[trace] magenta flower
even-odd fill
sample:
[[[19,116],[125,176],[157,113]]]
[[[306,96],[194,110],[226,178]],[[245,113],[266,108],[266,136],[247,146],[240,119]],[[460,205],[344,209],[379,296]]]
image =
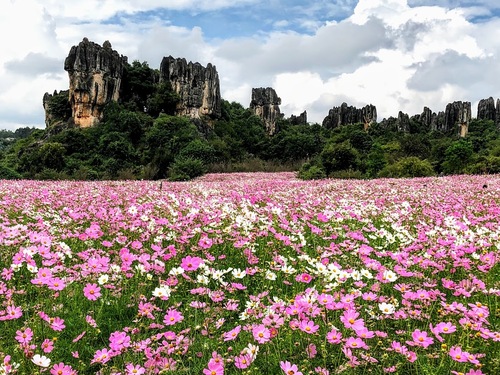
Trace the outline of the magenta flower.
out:
[[[130,346],[130,338],[127,334],[126,332],[116,331],[110,335],[109,339],[110,343],[110,347],[113,351],[117,351],[118,352],[125,348]]]
[[[46,339],[42,342],[41,347],[44,353],[50,353],[53,349],[54,348],[54,344],[52,340]]]
[[[105,348],[101,350],[97,350],[91,362],[91,364],[98,363],[103,363],[103,364],[107,362],[111,359],[112,355],[112,352],[109,351]]]
[[[180,266],[182,268],[186,271],[194,271],[198,269],[199,267],[203,262],[203,260],[199,257],[193,257],[189,255],[188,255],[182,259]]]
[[[429,337],[427,332],[425,331],[421,331],[417,328],[412,334],[413,341],[407,341],[407,344],[413,346],[420,346],[424,348],[426,348],[432,344],[433,344],[434,340],[430,337]]]
[[[340,332],[334,329],[333,329],[329,332],[328,332],[326,337],[328,342],[332,344],[337,344],[341,343],[342,335]]]
[[[299,371],[297,365],[293,364],[292,364],[288,361],[280,361],[280,367],[286,375],[303,375],[303,373]]]
[[[203,249],[208,249],[212,246],[213,242],[210,238],[206,236],[202,236],[199,241],[198,244],[199,247]]]
[[[62,362],[59,363],[54,365],[50,371],[50,375],[71,375],[76,374],[76,373],[71,366],[67,365]]]
[[[126,365],[126,375],[136,375],[134,374],[140,375],[145,374],[146,370],[145,368],[139,365],[135,365],[131,363],[130,363]]]
[[[241,330],[241,326],[239,324],[238,326],[231,330],[223,334],[224,340],[225,341],[230,341],[236,339]]]
[[[250,366],[252,362],[252,358],[247,354],[240,354],[234,358],[234,363],[236,368],[240,369],[244,369],[249,367]]]
[[[454,361],[459,362],[468,362],[469,353],[467,352],[462,351],[461,347],[455,346],[449,349],[449,355]]]
[[[310,283],[312,281],[312,277],[310,274],[306,273],[302,273],[298,275],[297,275],[295,279],[298,282],[306,283]]]
[[[182,314],[178,311],[174,309],[169,309],[171,310],[168,310],[164,317],[163,323],[166,325],[173,325],[183,320],[184,318]]]
[[[362,319],[356,319],[359,317],[359,313],[353,309],[349,309],[349,310],[344,311],[343,315],[340,318],[340,319],[346,328],[350,328],[356,331],[360,330],[364,328],[364,320]]]
[[[353,337],[348,337],[345,343],[345,345],[346,347],[356,349],[361,348],[366,349],[370,349],[362,339]]]
[[[270,340],[271,334],[270,330],[268,328],[261,324],[253,327],[252,332],[254,338],[258,343],[262,344],[267,342]]]
[[[319,325],[315,324],[314,321],[308,320],[302,320],[299,325],[299,329],[309,334],[312,334],[318,331],[319,327]]]
[[[101,292],[101,289],[97,284],[93,283],[89,283],[84,287],[83,292],[85,297],[89,300],[94,301],[98,299],[101,295],[100,290]]]
[[[32,340],[33,336],[33,331],[29,328],[27,328],[23,330],[17,330],[16,333],[15,339],[21,344],[27,344]]]

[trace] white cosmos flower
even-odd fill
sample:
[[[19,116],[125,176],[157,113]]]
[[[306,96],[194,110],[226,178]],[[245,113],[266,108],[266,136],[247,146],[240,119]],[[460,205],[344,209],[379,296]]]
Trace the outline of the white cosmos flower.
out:
[[[197,282],[201,284],[206,285],[209,283],[209,278],[205,275],[197,275]]]
[[[98,279],[98,283],[99,285],[103,285],[107,283],[109,280],[109,276],[106,274],[102,274]]]
[[[156,287],[152,294],[154,297],[163,298],[167,298],[170,296],[171,292],[171,291],[170,287],[166,285],[163,285],[159,287]]]
[[[383,277],[384,279],[389,281],[392,282],[396,281],[398,279],[397,274],[390,270],[386,270],[385,272],[384,270]]]
[[[246,276],[246,271],[238,268],[236,268],[231,271],[234,278],[240,279]]]
[[[181,267],[174,267],[169,271],[169,275],[177,276],[182,274],[184,273],[184,269]]]
[[[276,274],[273,272],[269,270],[267,270],[265,274],[265,278],[272,281],[276,280]]]
[[[35,354],[31,359],[33,363],[41,367],[48,367],[50,364],[51,360],[45,356],[37,354]]]
[[[394,313],[395,311],[395,306],[392,304],[383,302],[378,304],[379,310],[384,314],[389,315]]]

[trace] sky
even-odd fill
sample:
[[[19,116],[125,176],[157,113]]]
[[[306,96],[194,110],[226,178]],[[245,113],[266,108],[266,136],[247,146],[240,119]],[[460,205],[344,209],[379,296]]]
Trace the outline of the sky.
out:
[[[500,2],[496,0],[314,0],[132,0],[0,0],[0,129],[14,130],[25,126],[45,128],[45,118],[42,101],[44,93],[69,89],[69,77],[63,66],[70,49],[86,38],[102,46],[107,39],[118,53],[133,61],[147,62],[151,68],[159,68],[163,56],[182,57],[189,61],[215,65],[219,75],[222,98],[249,107],[252,88],[273,87],[282,101],[280,108],[286,118],[307,111],[309,123],[321,123],[330,109],[344,103],[360,108],[371,103],[377,107],[378,121],[392,116],[397,117],[399,111],[412,115],[421,113],[425,105],[435,112],[444,111],[446,104],[455,101],[470,101],[474,118],[479,100],[491,97],[500,99]]]

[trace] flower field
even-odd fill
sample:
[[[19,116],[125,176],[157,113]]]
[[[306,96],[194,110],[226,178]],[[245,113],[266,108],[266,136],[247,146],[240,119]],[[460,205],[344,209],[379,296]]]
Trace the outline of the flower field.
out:
[[[76,182],[0,181],[0,374],[208,374],[419,374],[500,374],[500,176],[459,176],[415,179],[355,181],[351,180],[299,181],[291,173],[257,174],[206,175],[196,181],[175,183],[144,181]]]

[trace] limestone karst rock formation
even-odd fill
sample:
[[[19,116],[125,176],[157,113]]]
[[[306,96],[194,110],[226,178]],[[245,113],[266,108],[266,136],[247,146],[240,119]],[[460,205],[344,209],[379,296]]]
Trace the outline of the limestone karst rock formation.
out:
[[[444,118],[444,131],[450,131],[458,128],[459,133],[461,137],[465,137],[468,131],[468,127],[471,119],[471,102],[454,101],[456,102],[450,103],[446,106]]]
[[[267,133],[271,135],[276,132],[276,121],[282,117],[279,106],[281,103],[281,99],[273,88],[269,87],[265,88],[252,88],[252,95],[250,105],[250,109],[254,114],[262,119],[266,127]]]
[[[117,101],[119,97],[120,86],[122,78],[124,67],[127,62],[127,58],[119,54],[113,50],[109,41],[104,42],[103,47],[84,38],[78,45],[72,47],[64,63],[64,69],[69,73],[69,99],[72,109],[72,117],[75,125],[83,128],[93,126],[101,120],[104,106],[111,101]]]
[[[292,125],[305,125],[308,123],[307,120],[307,111],[303,111],[300,115],[297,116],[293,115],[290,116],[289,120]]]
[[[215,118],[221,117],[221,101],[219,77],[215,66],[210,63],[205,67],[198,63],[188,62],[183,58],[174,58],[170,56],[163,58],[160,67],[160,82],[170,82],[172,89],[179,95],[180,100],[176,109],[176,114],[198,119],[204,116]]]
[[[478,104],[477,115],[477,119],[482,120],[489,120],[496,121],[497,114],[497,110],[495,106],[495,102],[493,98],[494,97],[488,97],[490,98],[480,100]]]
[[[326,128],[332,129],[340,126],[359,123],[364,123],[366,129],[374,122],[377,120],[377,111],[375,105],[367,105],[364,107],[359,109],[353,106],[348,106],[345,102],[339,107],[334,107],[330,109],[328,115],[324,119],[322,125]]]

